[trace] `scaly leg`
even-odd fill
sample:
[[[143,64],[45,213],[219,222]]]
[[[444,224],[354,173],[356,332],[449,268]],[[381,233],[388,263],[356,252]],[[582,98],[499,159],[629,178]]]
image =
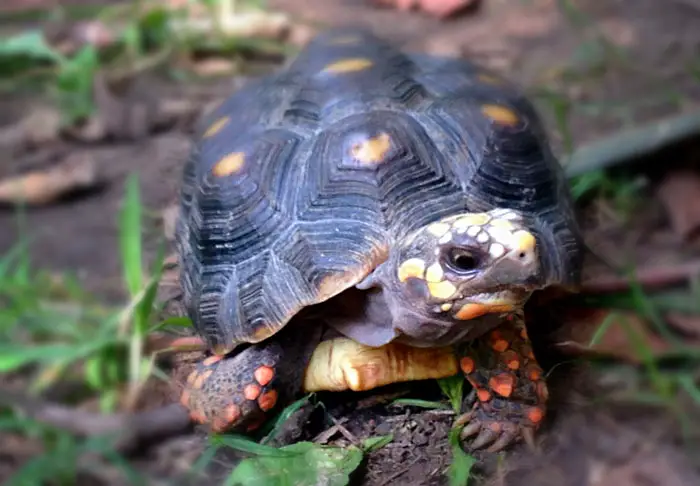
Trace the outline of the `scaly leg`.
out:
[[[209,423],[213,432],[222,432],[232,430],[252,431],[260,426],[279,405],[284,406],[302,391],[305,365],[320,340],[320,329],[299,329],[294,326],[288,327],[261,343],[254,344],[233,356],[211,356],[198,363],[196,368],[189,376],[180,402],[189,409],[193,420],[200,423]]]
[[[462,440],[478,434],[471,444],[471,449],[480,449],[488,446],[487,451],[497,452],[520,440],[532,441],[533,435],[541,423],[545,415],[548,392],[541,368],[535,359],[522,316],[511,314],[504,323],[481,339],[459,346],[460,368],[474,388],[478,399],[471,410],[457,419],[457,425],[466,424],[461,434]]]

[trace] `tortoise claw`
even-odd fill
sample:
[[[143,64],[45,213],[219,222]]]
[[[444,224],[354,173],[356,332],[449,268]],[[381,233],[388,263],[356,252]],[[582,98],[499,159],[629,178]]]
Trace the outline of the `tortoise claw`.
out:
[[[476,434],[480,431],[481,427],[481,424],[477,422],[474,422],[464,427],[460,434],[461,439],[463,440]]]
[[[486,451],[490,453],[496,453],[501,451],[508,447],[511,443],[512,444],[517,437],[517,435],[510,431],[504,431],[498,438]]]
[[[475,450],[480,449],[492,443],[498,439],[500,441],[499,433],[489,428],[481,428],[479,435],[474,440],[471,445],[471,448]]]
[[[472,436],[477,435],[469,444],[464,444],[468,449],[473,451],[482,449],[489,453],[499,452],[521,440],[534,449],[534,429],[530,424],[514,422],[501,418],[491,418],[487,411],[479,408],[478,403],[474,410],[464,414],[457,418],[455,424],[459,425],[466,424],[460,433],[460,438],[463,442]]]

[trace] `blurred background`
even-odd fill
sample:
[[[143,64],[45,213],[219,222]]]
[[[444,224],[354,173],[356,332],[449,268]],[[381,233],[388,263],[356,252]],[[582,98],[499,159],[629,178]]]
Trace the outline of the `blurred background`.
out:
[[[0,414],[0,479],[8,485],[200,484],[204,481],[249,485],[411,485],[518,484],[614,486],[700,485],[700,0],[331,0],[313,3],[302,0],[4,0],[0,6]],[[407,50],[471,59],[521,86],[544,118],[555,150],[567,172],[589,249],[582,292],[574,297],[535,302],[529,326],[539,328],[553,389],[553,412],[535,451],[518,448],[505,456],[469,455],[456,446],[450,426],[463,392],[441,384],[403,385],[359,396],[307,397],[281,413],[262,441],[234,437],[211,440],[159,409],[174,400],[170,376],[174,358],[164,328],[187,328],[188,322],[168,311],[168,302],[177,292],[172,241],[180,174],[197,120],[240,86],[281,66],[324,27],[361,24]]]

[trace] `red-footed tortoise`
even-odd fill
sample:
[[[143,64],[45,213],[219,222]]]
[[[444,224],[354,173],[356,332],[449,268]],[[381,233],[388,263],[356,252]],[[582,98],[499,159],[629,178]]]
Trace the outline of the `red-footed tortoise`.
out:
[[[566,182],[533,106],[510,84],[466,61],[403,53],[366,31],[347,28],[322,33],[279,73],[257,80],[233,95],[208,117],[185,167],[177,236],[185,308],[211,353],[189,377],[181,400],[196,421],[210,424],[214,431],[255,429],[273,412],[307,390],[365,390],[393,382],[451,376],[461,372],[476,390],[478,401],[459,421],[465,423],[462,438],[478,435],[469,446],[497,451],[533,433],[546,413],[547,387],[527,336],[522,307],[533,291],[549,285],[575,288],[581,277],[582,244]]]

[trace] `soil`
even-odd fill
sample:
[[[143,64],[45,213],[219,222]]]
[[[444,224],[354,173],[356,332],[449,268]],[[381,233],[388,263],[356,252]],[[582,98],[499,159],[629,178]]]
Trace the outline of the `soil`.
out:
[[[302,0],[271,0],[268,7],[288,12],[301,21],[322,25],[362,24],[410,49],[440,54],[470,56],[522,85],[531,94],[551,129],[553,144],[559,153],[638,123],[649,122],[699,106],[700,92],[698,78],[700,43],[700,8],[688,1],[629,0],[560,2],[553,0],[485,0],[478,12],[449,21],[440,21],[415,13],[383,9],[355,0],[336,0],[317,4],[310,10]],[[518,446],[501,462],[500,456],[478,455],[477,482],[484,484],[517,485],[521,484],[603,486],[700,484],[700,464],[692,463],[699,436],[695,430],[695,442],[681,442],[677,421],[655,408],[604,400],[608,395],[626,385],[627,376],[619,372],[578,364],[553,367],[550,379],[554,390],[552,416],[538,440],[537,452]],[[192,125],[190,118],[141,137],[92,143],[58,140],[30,149],[2,150],[0,178],[54,163],[63,154],[83,154],[95,160],[105,182],[99,190],[28,211],[24,228],[31,241],[31,258],[36,267],[74,273],[89,288],[108,300],[119,301],[124,295],[118,245],[118,214],[128,173],[138,172],[143,202],[151,212],[145,235],[149,262],[167,221],[161,215],[176,201],[180,171],[187,152]],[[447,485],[445,471],[451,459],[447,436],[453,416],[443,412],[388,404],[398,395],[437,400],[440,392],[433,382],[390,387],[367,394],[319,395],[326,408],[303,409],[284,430],[286,441],[312,439],[328,428],[328,417],[333,417],[357,440],[376,435],[395,434],[392,443],[374,452],[353,479],[356,484]],[[613,261],[631,253],[639,260],[680,260],[697,250],[681,246],[668,232],[658,203],[650,199],[631,219],[623,221],[598,207],[585,221],[589,244]],[[155,478],[173,478],[188,470],[205,444],[204,434],[197,430],[141,452],[132,460]],[[170,99],[190,100],[195,112],[221,99],[241,84],[239,79],[193,86],[151,80],[152,88]],[[551,366],[567,358],[550,351],[557,318],[538,316],[535,343]],[[8,129],[41,101],[24,97],[2,102],[0,124]],[[0,251],[7,252],[19,239],[14,211],[0,212]],[[208,471],[212,478],[225,477],[239,458],[229,451],[221,451]],[[601,36],[626,52],[612,59],[599,40]],[[349,438],[340,433],[328,438],[328,443],[348,444]],[[586,274],[595,274],[596,262],[591,261]],[[562,123],[561,110],[568,112],[568,122]],[[561,5],[576,5],[569,13]]]

